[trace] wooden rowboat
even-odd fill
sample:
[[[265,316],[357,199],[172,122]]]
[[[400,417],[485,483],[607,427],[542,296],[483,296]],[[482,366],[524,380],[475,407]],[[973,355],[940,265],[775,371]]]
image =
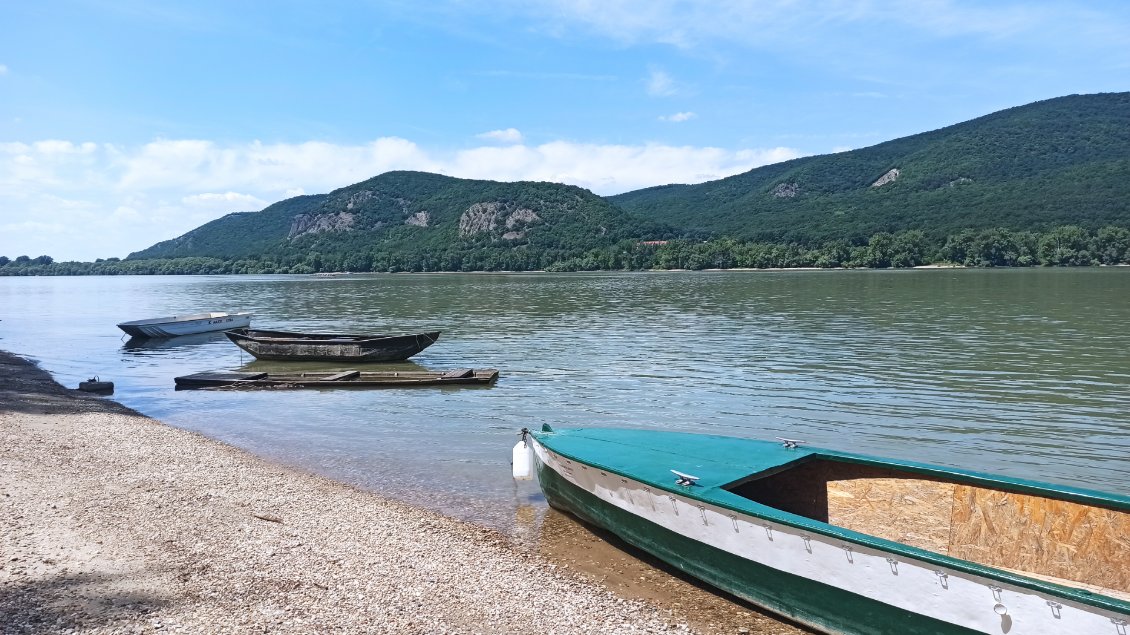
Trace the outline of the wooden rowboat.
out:
[[[163,338],[248,327],[252,316],[249,312],[231,314],[223,312],[204,313],[172,316],[131,321],[120,323],[116,325],[132,337],[143,338]]]
[[[712,585],[826,633],[1122,635],[1130,617],[1130,497],[909,462],[753,440],[683,433],[616,429],[577,429],[554,431],[548,427],[524,437],[533,453],[532,465],[549,504],[614,533],[623,540]],[[526,460],[521,446],[515,449],[515,477]]]
[[[187,389],[221,387],[242,388],[380,388],[471,385],[490,385],[497,381],[499,373],[497,369],[455,369],[446,371],[408,371],[364,372],[353,370],[334,372],[272,373],[264,372],[228,372],[224,371],[204,372],[174,378],[176,389]]]
[[[306,333],[279,331],[240,329],[225,331],[228,338],[242,349],[258,359],[282,361],[323,361],[357,363],[362,362],[382,362],[403,361],[425,349],[437,340],[440,332],[432,332],[404,335],[358,335],[323,333]]]

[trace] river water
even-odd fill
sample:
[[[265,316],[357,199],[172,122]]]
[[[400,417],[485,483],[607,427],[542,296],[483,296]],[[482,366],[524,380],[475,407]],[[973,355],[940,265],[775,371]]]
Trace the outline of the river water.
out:
[[[514,484],[509,475],[510,450],[522,426],[614,426],[671,429],[767,439],[779,436],[803,439],[811,445],[981,470],[1126,494],[1130,484],[1130,268],[1081,269],[603,273],[589,274],[369,274],[334,277],[286,276],[0,278],[0,348],[33,358],[68,387],[94,375],[116,383],[115,399],[144,413],[274,460],[515,534],[545,507],[533,483]],[[502,374],[492,388],[279,391],[173,391],[174,376],[216,369],[281,370],[295,365],[255,362],[218,333],[142,345],[130,343],[114,325],[122,321],[211,310],[253,311],[255,327],[289,330],[402,333],[441,330],[440,341],[398,368],[494,367]]]

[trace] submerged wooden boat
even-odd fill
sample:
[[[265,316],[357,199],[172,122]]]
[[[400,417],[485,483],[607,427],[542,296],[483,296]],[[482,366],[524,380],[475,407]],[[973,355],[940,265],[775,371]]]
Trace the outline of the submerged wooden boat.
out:
[[[307,333],[280,331],[241,329],[235,329],[224,332],[228,338],[243,350],[260,360],[295,361],[371,362],[388,362],[405,360],[433,344],[439,338],[440,332],[432,332],[404,335],[359,335],[320,333]]]
[[[116,325],[132,337],[143,338],[163,338],[249,327],[252,314],[248,312],[230,314],[225,312],[211,312],[205,313],[171,316],[124,322]]]
[[[455,369],[446,371],[409,371],[363,372],[355,370],[332,372],[273,373],[263,372],[228,372],[224,371],[204,372],[174,378],[176,389],[185,389],[219,387],[246,388],[380,388],[467,385],[490,385],[496,382],[499,372],[495,369]]]
[[[618,535],[627,542],[712,585],[826,633],[1123,635],[1130,620],[1130,497],[1052,485],[923,464],[753,440],[683,433],[616,429],[575,429],[554,431],[548,427],[524,437],[533,453],[532,466],[549,503]],[[519,446],[515,450],[515,477],[526,460]]]

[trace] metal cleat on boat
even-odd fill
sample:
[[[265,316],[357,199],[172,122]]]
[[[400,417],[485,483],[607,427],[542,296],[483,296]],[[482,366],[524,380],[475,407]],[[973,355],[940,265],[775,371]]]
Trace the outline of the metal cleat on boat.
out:
[[[806,441],[793,439],[789,439],[781,437],[774,437],[783,442],[783,447],[790,449],[798,448],[800,444],[808,443]]]
[[[696,481],[700,479],[700,477],[690,475],[672,469],[671,472],[677,475],[676,484],[687,487],[693,486],[697,484]]]

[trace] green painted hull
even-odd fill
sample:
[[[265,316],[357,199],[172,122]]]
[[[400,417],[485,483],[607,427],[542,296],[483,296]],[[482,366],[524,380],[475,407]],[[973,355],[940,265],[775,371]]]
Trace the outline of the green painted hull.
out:
[[[648,552],[683,571],[720,589],[800,623],[825,632],[859,635],[931,635],[970,634],[976,632],[895,607],[802,577],[790,574],[747,560],[681,535],[601,500],[559,476],[556,472],[537,460],[537,472],[541,487],[550,505],[573,514],[585,521],[608,530],[634,546]]]

